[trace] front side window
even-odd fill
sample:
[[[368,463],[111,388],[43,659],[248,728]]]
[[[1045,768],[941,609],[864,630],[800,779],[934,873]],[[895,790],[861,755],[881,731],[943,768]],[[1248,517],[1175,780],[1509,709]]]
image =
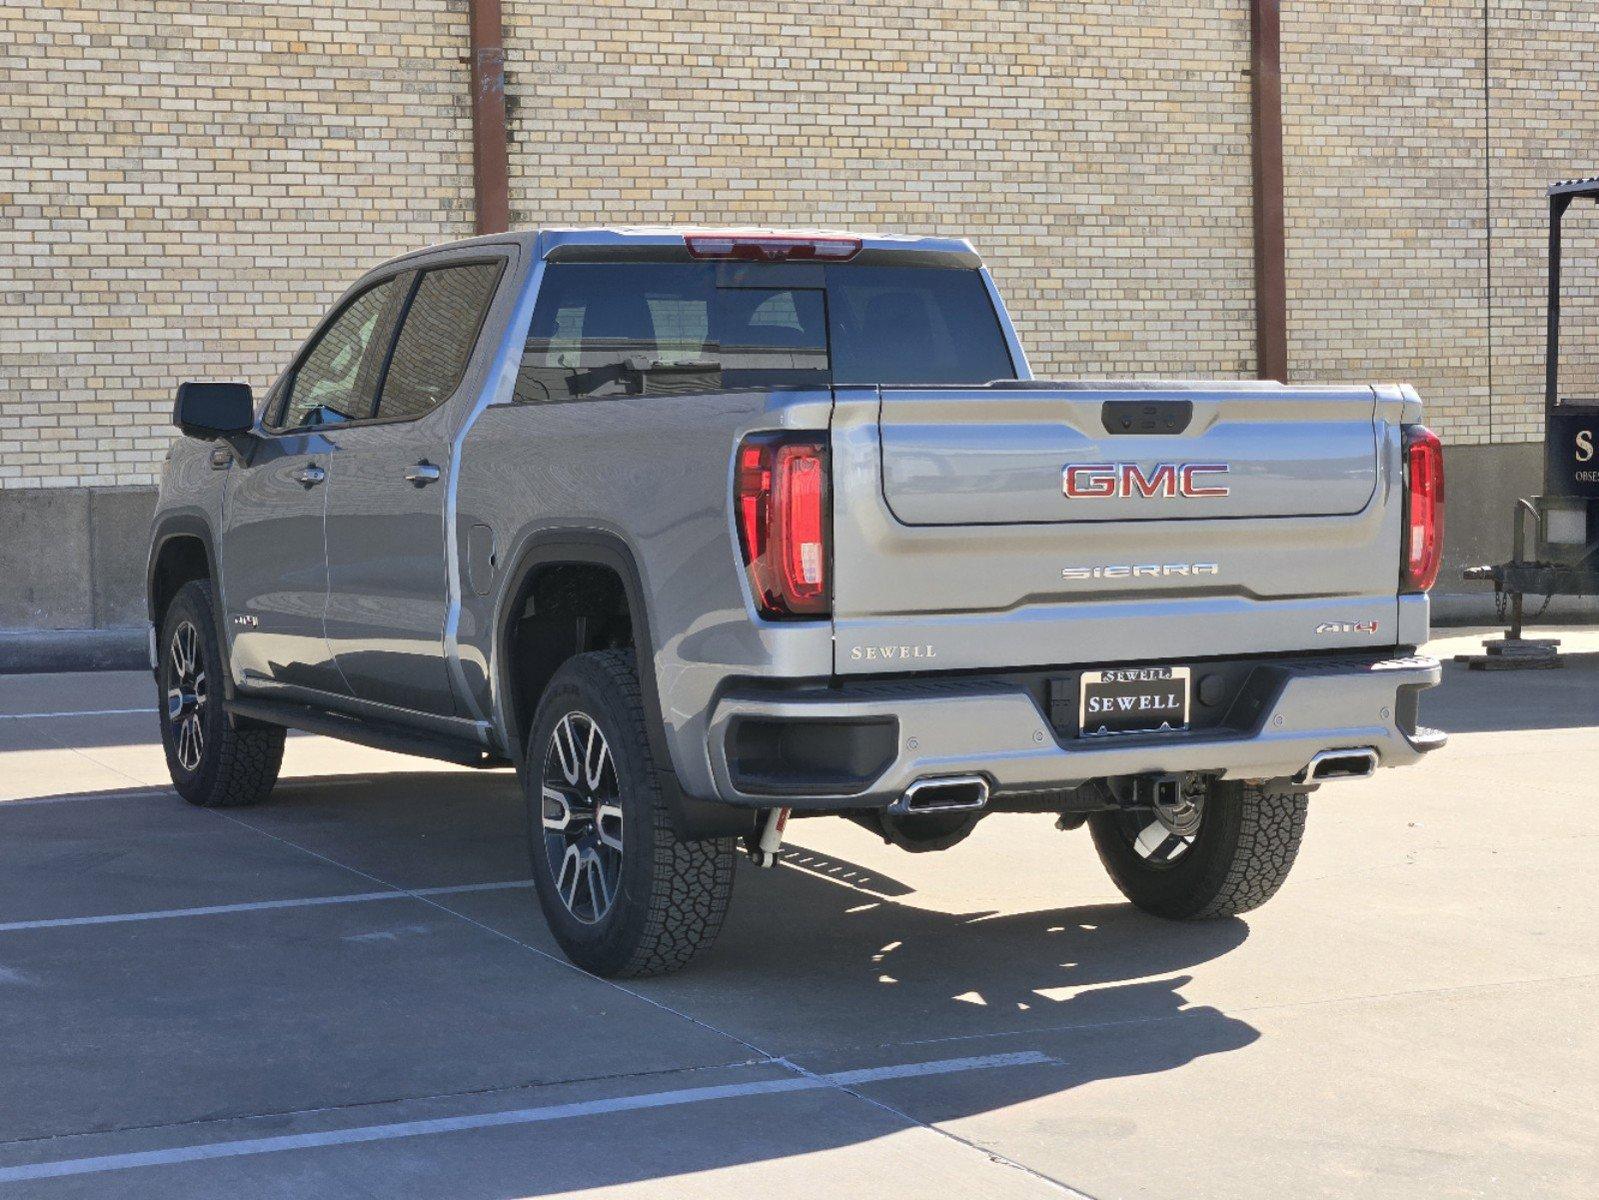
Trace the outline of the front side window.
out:
[[[518,377],[516,397],[523,402],[682,394],[788,386],[828,386],[826,309],[821,288],[718,286],[714,264],[653,263],[649,264],[553,264],[546,270]]]
[[[376,415],[380,419],[407,419],[421,416],[452,395],[462,380],[501,272],[501,262],[484,262],[424,271],[410,300],[382,382]]]
[[[378,358],[388,339],[386,332],[380,330],[396,282],[390,278],[362,292],[325,328],[298,367],[290,381],[277,428],[292,429],[363,419],[372,412]]]

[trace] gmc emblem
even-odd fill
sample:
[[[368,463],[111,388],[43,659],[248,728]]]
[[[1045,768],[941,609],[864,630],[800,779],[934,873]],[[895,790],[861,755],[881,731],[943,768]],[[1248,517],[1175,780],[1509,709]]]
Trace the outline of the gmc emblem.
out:
[[[1200,482],[1201,477],[1225,475],[1231,470],[1227,464],[1203,463],[1158,463],[1147,474],[1138,463],[1067,463],[1063,470],[1063,493],[1067,498],[1080,499],[1128,497],[1138,495],[1144,498],[1218,498],[1230,495],[1230,488],[1224,484],[1205,484]]]

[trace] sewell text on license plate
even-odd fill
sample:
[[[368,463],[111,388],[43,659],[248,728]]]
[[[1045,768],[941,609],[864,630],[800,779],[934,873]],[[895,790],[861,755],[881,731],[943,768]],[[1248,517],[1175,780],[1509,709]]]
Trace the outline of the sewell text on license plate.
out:
[[[1080,688],[1079,733],[1086,737],[1186,729],[1189,720],[1190,672],[1188,667],[1142,667],[1083,672]]]

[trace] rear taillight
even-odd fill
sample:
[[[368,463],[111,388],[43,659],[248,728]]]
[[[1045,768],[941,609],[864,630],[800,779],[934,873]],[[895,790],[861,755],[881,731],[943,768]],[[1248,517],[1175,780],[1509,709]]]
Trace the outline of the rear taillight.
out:
[[[740,546],[754,598],[762,616],[773,618],[826,616],[830,611],[829,494],[827,444],[813,435],[756,434],[746,438],[737,451],[734,499]]]
[[[1438,437],[1423,425],[1403,427],[1406,476],[1404,512],[1405,534],[1405,555],[1401,584],[1406,591],[1428,591],[1435,581],[1441,565],[1444,509],[1444,473],[1442,448]]]
[[[758,234],[730,233],[685,234],[685,243],[691,256],[700,259],[727,259],[762,262],[793,261],[847,262],[861,250],[862,244],[859,238],[829,237],[800,237]]]

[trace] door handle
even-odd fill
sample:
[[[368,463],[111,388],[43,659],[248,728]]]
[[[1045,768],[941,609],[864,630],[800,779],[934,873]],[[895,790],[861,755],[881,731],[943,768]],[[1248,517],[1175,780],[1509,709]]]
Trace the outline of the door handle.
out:
[[[326,473],[324,469],[312,463],[295,474],[294,478],[306,489],[319,485],[326,479]]]
[[[441,476],[441,467],[424,460],[407,468],[404,474],[404,478],[418,488],[424,487],[428,484],[439,480]]]

